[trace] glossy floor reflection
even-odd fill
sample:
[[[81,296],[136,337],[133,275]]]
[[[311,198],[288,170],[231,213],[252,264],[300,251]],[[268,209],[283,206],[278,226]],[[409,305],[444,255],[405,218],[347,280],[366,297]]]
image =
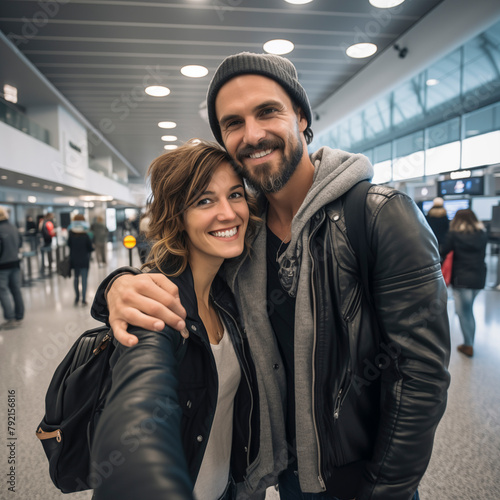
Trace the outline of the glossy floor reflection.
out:
[[[15,391],[16,405],[15,435],[16,481],[16,495],[8,491],[9,454],[7,418],[3,419],[0,435],[0,459],[2,475],[0,499],[14,498],[34,500],[91,499],[89,491],[65,496],[53,486],[48,475],[48,464],[40,444],[34,433],[44,413],[44,396],[54,370],[73,342],[84,330],[98,325],[89,315],[90,306],[73,306],[74,294],[71,280],[54,275],[48,279],[34,281],[32,286],[23,288],[26,310],[26,316],[21,328],[0,332],[0,389],[4,417],[8,408],[8,391]],[[475,357],[470,359],[457,352],[456,347],[462,340],[451,297],[449,303],[453,348],[450,366],[452,377],[447,411],[437,431],[434,452],[427,472],[420,487],[421,500],[489,500],[500,498],[500,476],[497,471],[500,460],[500,394],[498,387],[500,380],[500,291],[488,290],[480,293],[475,304],[477,327]],[[98,285],[110,270],[128,263],[128,253],[120,244],[116,249],[108,252],[108,267],[99,268],[94,261],[90,267],[87,302],[90,302]],[[267,499],[279,497],[275,491],[269,490]],[[133,252],[134,265],[139,265],[137,254]]]

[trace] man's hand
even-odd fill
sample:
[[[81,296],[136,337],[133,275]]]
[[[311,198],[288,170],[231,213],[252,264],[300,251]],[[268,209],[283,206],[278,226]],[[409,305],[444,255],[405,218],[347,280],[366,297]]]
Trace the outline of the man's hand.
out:
[[[119,277],[112,284],[106,298],[109,311],[109,322],[115,338],[122,344],[126,346],[132,346],[138,343],[137,337],[126,332],[129,324],[148,330],[160,331],[164,328],[165,324],[179,331],[186,337],[188,336],[184,320],[186,316],[185,310],[181,304],[177,286],[170,281],[167,277],[161,274],[147,273],[149,274],[131,275],[127,274]]]

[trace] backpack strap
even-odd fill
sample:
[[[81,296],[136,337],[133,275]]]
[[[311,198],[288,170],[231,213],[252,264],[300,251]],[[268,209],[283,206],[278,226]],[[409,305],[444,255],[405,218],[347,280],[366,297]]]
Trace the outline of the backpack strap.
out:
[[[353,249],[357,260],[360,273],[360,279],[362,283],[366,299],[368,300],[373,311],[374,307],[370,275],[370,271],[373,267],[375,259],[367,237],[366,224],[366,198],[368,191],[372,185],[369,181],[361,181],[352,187],[344,196],[344,216],[348,238]]]

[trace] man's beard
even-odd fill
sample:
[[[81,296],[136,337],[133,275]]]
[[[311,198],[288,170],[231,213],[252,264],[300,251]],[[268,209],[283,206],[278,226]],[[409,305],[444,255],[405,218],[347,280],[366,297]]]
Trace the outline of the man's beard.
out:
[[[269,140],[264,140],[259,143],[257,147],[247,146],[237,153],[236,158],[232,163],[237,173],[246,180],[252,188],[265,194],[275,193],[280,191],[290,179],[300,162],[303,155],[303,145],[299,136],[296,147],[292,149],[288,157],[285,153],[285,143],[281,139]],[[282,151],[283,155],[281,163],[277,171],[273,173],[271,171],[271,166],[267,163],[252,167],[251,171],[245,167],[244,161],[249,154],[269,149]]]

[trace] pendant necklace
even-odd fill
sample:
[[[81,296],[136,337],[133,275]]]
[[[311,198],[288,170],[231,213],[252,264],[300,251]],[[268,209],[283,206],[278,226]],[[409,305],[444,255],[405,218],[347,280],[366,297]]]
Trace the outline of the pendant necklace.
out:
[[[286,240],[288,240],[288,238],[290,238],[290,240],[286,242],[287,244],[291,239],[291,234],[290,235],[290,236],[287,235],[281,242],[276,253],[276,262],[280,261],[279,260],[280,254],[281,249],[283,244],[285,244],[285,239]]]

